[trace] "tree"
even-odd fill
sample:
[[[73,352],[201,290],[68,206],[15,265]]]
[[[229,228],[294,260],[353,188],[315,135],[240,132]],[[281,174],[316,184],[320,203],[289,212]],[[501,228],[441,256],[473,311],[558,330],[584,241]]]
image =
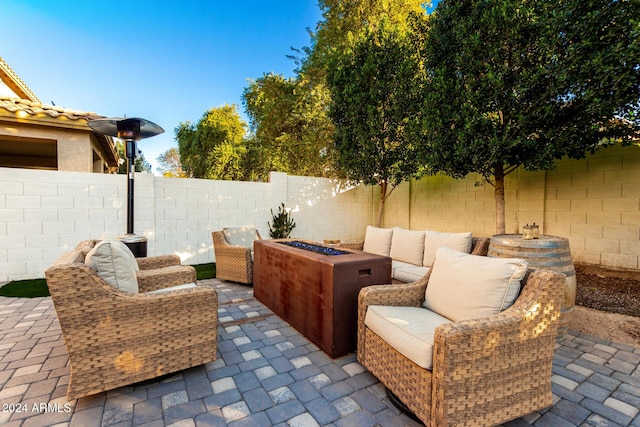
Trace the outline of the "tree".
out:
[[[368,1],[336,0],[319,0],[318,4],[322,12],[323,20],[318,23],[316,32],[312,36],[312,48],[307,51],[308,56],[303,62],[302,70],[309,74],[324,74],[334,53],[341,54],[350,49],[356,41],[368,32],[376,32],[381,22],[386,20],[401,31],[407,30],[407,22],[410,15],[424,15],[427,2],[423,0],[372,0]]]
[[[349,179],[380,187],[380,199],[376,226],[381,225],[385,201],[397,185],[417,174],[421,166],[415,134],[420,119],[423,73],[422,66],[415,47],[406,33],[388,24],[384,24],[353,46],[353,51],[334,58],[330,64],[327,80],[332,96],[329,114],[335,125],[335,141],[338,166]]]
[[[319,176],[331,176],[331,148],[330,139],[332,132],[332,124],[325,119],[322,109],[316,108],[327,101],[321,97],[326,96],[326,92],[313,87],[305,87],[306,81],[303,75],[288,79],[281,75],[269,73],[251,82],[243,94],[243,102],[256,139],[263,147],[268,148],[266,160],[271,169],[296,175]]]
[[[187,176],[183,172],[180,160],[180,155],[177,148],[172,147],[160,155],[156,159],[159,164],[157,171],[161,173],[165,177],[183,177]]]
[[[489,0],[481,2],[470,0],[441,0],[431,21],[425,46],[425,55],[430,82],[424,90],[424,145],[429,165],[457,178],[474,171],[495,187],[497,233],[505,233],[504,202],[504,177],[521,166],[530,170],[549,169],[560,157],[580,158],[608,142],[616,140],[627,143],[638,128],[638,120],[634,116],[640,97],[640,38],[639,30],[640,2],[619,0],[568,0],[560,2],[541,0]]]
[[[211,109],[204,113],[201,119],[195,125],[189,122],[181,123],[174,131],[184,172],[188,175],[197,178],[220,179],[241,179],[242,172],[237,166],[244,150],[242,143],[246,132],[247,125],[237,113],[235,105],[224,105],[224,106]]]

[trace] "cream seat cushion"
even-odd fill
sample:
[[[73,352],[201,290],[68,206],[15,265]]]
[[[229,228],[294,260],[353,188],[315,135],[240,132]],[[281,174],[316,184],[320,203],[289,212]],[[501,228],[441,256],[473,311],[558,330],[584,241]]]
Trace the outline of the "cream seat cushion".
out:
[[[137,263],[131,252],[127,253],[121,246],[125,246],[122,242],[112,239],[108,239],[100,242],[85,256],[85,263],[95,271],[106,282],[110,285],[120,290],[132,293],[138,293],[138,284],[136,276],[137,267]]]
[[[363,247],[364,252],[385,256],[389,256],[391,247],[392,237],[394,229],[390,228],[380,228],[367,225]]]
[[[172,286],[170,287],[159,289],[145,293],[148,294],[156,294],[168,292],[176,290],[189,289],[194,288],[198,285],[192,282],[185,284]]]
[[[472,244],[472,232],[458,233],[453,233],[439,232],[430,230],[426,230],[425,234],[424,249],[424,254],[422,262],[422,266],[431,267],[434,263],[437,249],[444,246],[460,252],[469,253],[471,252]]]
[[[424,275],[428,273],[430,269],[429,267],[413,266],[408,267],[402,267],[394,269],[392,277],[395,279],[405,283],[415,282],[421,279]]]
[[[367,309],[365,320],[365,325],[398,351],[421,367],[431,370],[433,366],[433,348],[436,326],[452,322],[450,320],[431,311],[420,307],[408,307],[371,305]]]
[[[391,245],[389,255],[392,259],[408,263],[419,266],[421,266],[423,261],[423,256],[425,241],[425,231],[408,230],[398,227],[394,227],[393,229]]]
[[[516,299],[520,290],[521,282],[525,275],[529,264],[525,259],[511,258],[494,258],[472,255],[456,251],[442,246],[436,253],[436,257],[425,293],[424,307],[429,309],[453,321],[482,318],[494,315],[510,307]]]

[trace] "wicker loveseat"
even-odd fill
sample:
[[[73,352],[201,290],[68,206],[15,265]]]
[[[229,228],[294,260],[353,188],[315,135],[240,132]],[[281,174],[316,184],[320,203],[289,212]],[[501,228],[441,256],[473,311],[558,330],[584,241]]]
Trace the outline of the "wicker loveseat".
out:
[[[138,293],[130,293],[111,286],[85,263],[85,251],[75,250],[64,254],[46,270],[45,275],[63,335],[70,362],[71,374],[66,397],[70,400],[131,384],[213,361],[216,357],[217,345],[217,293],[211,286],[192,286],[188,288],[156,293],[149,292],[175,285],[182,285],[186,270],[191,272],[187,279],[195,283],[195,269],[185,266],[182,273],[173,275],[143,274],[137,277]]]
[[[212,237],[214,249],[216,268],[216,279],[232,281],[247,284],[253,283],[253,241],[262,239],[260,234],[256,228],[252,226],[245,226],[241,227],[231,227],[218,231],[212,232]]]
[[[373,286],[362,289],[359,295],[358,318],[358,360],[374,375],[412,412],[427,426],[436,427],[463,426],[476,427],[497,425],[552,405],[551,372],[557,327],[564,290],[565,276],[550,271],[525,269],[522,289],[512,305],[497,314],[461,320],[440,319],[435,327],[423,321],[407,320],[403,311],[410,311],[419,317],[427,311],[428,288],[433,285],[432,275],[439,275],[437,258],[433,269],[416,283]],[[410,325],[411,333],[392,331],[388,333],[376,325],[375,310],[389,314],[393,329],[399,324]],[[460,289],[450,289],[448,299],[465,303],[476,297],[465,298]],[[415,336],[428,336],[431,341],[431,347],[416,344]],[[460,272],[472,282],[477,271]],[[493,258],[473,257],[493,262]],[[448,271],[444,276],[448,281],[452,272]]]

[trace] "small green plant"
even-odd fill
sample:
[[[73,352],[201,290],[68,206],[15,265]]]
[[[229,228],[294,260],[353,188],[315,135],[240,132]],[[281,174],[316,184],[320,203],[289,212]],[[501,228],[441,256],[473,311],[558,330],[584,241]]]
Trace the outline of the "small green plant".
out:
[[[272,209],[271,212],[273,220],[273,228],[271,223],[268,222],[270,237],[275,239],[282,238],[288,238],[295,227],[296,226],[295,222],[291,217],[289,212],[285,208],[284,202],[280,204],[282,205],[278,208],[278,213],[274,214]]]

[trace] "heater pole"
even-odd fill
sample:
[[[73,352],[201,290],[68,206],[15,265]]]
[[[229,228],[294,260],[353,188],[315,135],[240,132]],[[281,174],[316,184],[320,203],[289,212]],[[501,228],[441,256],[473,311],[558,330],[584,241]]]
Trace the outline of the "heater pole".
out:
[[[136,144],[135,140],[127,140],[126,143],[127,169],[128,182],[127,193],[127,234],[134,234],[134,181],[136,149]]]

